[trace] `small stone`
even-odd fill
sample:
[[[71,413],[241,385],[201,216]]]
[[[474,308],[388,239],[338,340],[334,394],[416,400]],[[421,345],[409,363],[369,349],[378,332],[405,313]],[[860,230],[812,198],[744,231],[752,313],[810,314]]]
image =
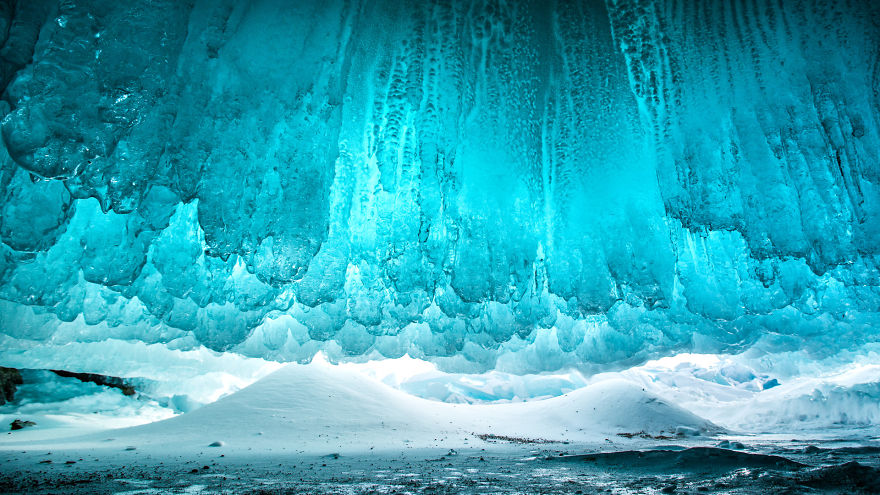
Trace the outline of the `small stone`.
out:
[[[216,441],[214,442],[213,442],[208,446],[213,447],[222,447],[226,444],[222,441]]]
[[[29,427],[36,426],[36,422],[26,420],[16,419],[10,425],[12,430],[20,430],[24,428]]]

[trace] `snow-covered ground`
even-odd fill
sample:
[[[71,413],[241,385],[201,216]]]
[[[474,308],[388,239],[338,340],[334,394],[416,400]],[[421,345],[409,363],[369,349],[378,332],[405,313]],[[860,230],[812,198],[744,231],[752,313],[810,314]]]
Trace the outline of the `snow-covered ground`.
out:
[[[682,354],[650,361],[644,364],[620,371],[603,373],[588,377],[574,371],[522,376],[496,371],[480,374],[457,374],[440,372],[433,364],[409,358],[340,365],[365,374],[416,396],[449,402],[476,403],[514,402],[559,396],[584,387],[595,386],[607,381],[623,381],[685,409],[730,431],[745,434],[823,435],[833,430],[835,435],[880,435],[880,353],[867,350],[863,353],[819,359],[806,353],[720,355],[708,354]]]
[[[774,439],[769,436],[735,435],[675,403],[695,393],[681,380],[678,395],[657,395],[670,386],[669,377],[655,382],[647,379],[666,370],[682,380],[693,361],[707,360],[690,356],[587,380],[588,385],[558,396],[540,400],[485,403],[449,403],[417,397],[398,388],[401,383],[419,383],[434,370],[412,361],[391,373],[381,365],[337,366],[320,359],[308,365],[289,364],[239,391],[193,411],[149,424],[70,436],[71,431],[38,426],[14,432],[0,439],[0,492],[145,493],[308,493],[417,492],[428,489],[441,493],[521,493],[525,490],[564,493],[610,489],[626,492],[684,489],[737,493],[810,487],[869,491],[880,484],[875,455],[880,452],[875,431],[863,426],[850,438]],[[496,387],[513,378],[497,375],[488,380]],[[723,363],[709,360],[700,370]],[[481,388],[472,376],[470,385]]]
[[[263,380],[256,381],[281,367],[276,363],[197,351],[163,351],[139,344],[145,360],[165,360],[169,365],[153,367],[164,372],[136,380],[139,396],[125,397],[117,390],[33,371],[19,391],[16,402],[0,407],[0,422],[7,424],[18,418],[35,421],[37,426],[0,438],[0,446],[11,441],[52,441],[91,432],[155,422],[192,410],[173,421],[144,428],[165,428],[169,425],[216,422],[223,409],[246,411],[245,428],[270,420],[262,429],[301,429],[300,437],[317,428],[332,429],[334,424],[357,426],[364,436],[374,422],[401,431],[416,430],[449,437],[460,431],[572,441],[600,440],[617,432],[668,431],[706,421],[735,434],[769,434],[874,438],[880,421],[880,357],[875,353],[861,354],[842,364],[837,359],[826,362],[796,355],[786,355],[784,368],[767,356],[758,357],[686,354],[655,360],[633,368],[586,377],[575,371],[520,376],[496,371],[480,374],[442,373],[434,364],[408,357],[363,363],[331,364],[319,354],[310,365],[290,365]],[[198,376],[177,371],[193,368],[195,362],[206,370]]]
[[[674,436],[678,432],[706,434],[721,431],[709,422],[646,391],[633,383],[622,379],[605,380],[557,397],[535,401],[493,404],[450,404],[413,396],[349,368],[342,368],[319,360],[308,365],[289,365],[240,391],[189,413],[146,425],[54,441],[42,434],[38,428],[23,430],[0,440],[0,449],[39,448],[105,449],[134,446],[138,449],[169,451],[200,450],[217,441],[230,450],[286,450],[300,453],[341,452],[437,447],[460,448],[481,443],[480,434],[491,440],[505,437],[544,442],[600,442],[619,433],[644,433],[656,436]]]

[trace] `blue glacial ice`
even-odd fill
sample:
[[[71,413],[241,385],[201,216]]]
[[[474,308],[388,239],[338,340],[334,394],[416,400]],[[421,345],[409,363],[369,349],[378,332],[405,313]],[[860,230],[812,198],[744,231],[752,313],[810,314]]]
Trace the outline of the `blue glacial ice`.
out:
[[[409,356],[435,361],[442,369],[473,373],[495,368],[522,373],[575,367],[588,372],[617,369],[675,353],[803,352],[820,358],[877,347],[880,329],[880,2],[583,0],[575,2],[479,0],[286,2],[278,0],[22,0],[0,3],[3,150],[0,158],[0,364],[130,374],[140,365],[124,355],[96,357],[76,350],[78,344],[122,341],[161,344],[173,350],[208,349],[284,361],[308,361],[320,350],[339,360]]]

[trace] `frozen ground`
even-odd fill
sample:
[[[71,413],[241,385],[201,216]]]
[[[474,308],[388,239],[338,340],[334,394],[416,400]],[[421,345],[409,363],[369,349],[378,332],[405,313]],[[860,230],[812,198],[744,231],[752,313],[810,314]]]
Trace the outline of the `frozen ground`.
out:
[[[635,453],[625,452],[600,460],[558,455],[598,448],[594,446],[501,444],[451,451],[442,449],[415,449],[404,452],[363,453],[344,456],[270,453],[254,454],[223,454],[221,450],[206,449],[186,455],[162,456],[135,451],[118,454],[108,451],[90,451],[86,458],[82,452],[57,451],[26,454],[3,452],[4,472],[0,485],[2,493],[115,493],[138,494],[175,493],[346,493],[817,493],[876,493],[880,487],[876,465],[877,450],[854,452],[845,448],[821,450],[794,443],[787,447],[758,445],[753,448],[773,452],[765,456],[752,453],[740,455],[721,449],[689,451],[660,450],[652,453],[651,463],[631,464]],[[49,459],[52,464],[38,464]]]
[[[846,493],[880,491],[878,460],[880,441],[870,427],[829,430],[796,440],[789,436],[734,434],[623,378],[605,379],[558,397],[538,401],[491,404],[449,404],[415,397],[356,371],[318,361],[310,365],[290,365],[232,395],[187,414],[151,424],[52,440],[38,429],[17,431],[0,440],[0,491],[7,493],[407,493],[582,493],[704,492],[738,493],[827,491]]]

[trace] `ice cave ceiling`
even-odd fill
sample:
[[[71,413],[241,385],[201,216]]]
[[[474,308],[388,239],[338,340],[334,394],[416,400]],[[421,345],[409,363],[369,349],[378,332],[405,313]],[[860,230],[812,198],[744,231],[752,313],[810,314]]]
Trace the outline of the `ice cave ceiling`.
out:
[[[692,0],[468,1],[0,0],[2,148],[0,167],[0,362],[16,348],[121,339],[188,349],[198,346],[279,360],[307,360],[320,349],[344,356],[420,357],[450,368],[491,369],[501,356],[513,356],[521,372],[571,366],[609,368],[679,351],[733,352],[758,345],[777,351],[806,349],[820,356],[880,341],[880,3],[858,0]]]

